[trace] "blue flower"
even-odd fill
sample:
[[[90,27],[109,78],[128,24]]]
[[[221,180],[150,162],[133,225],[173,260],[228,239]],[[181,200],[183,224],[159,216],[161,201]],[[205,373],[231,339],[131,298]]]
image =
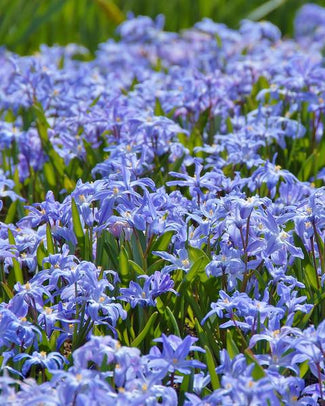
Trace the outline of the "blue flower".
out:
[[[184,272],[188,272],[191,266],[191,263],[188,256],[187,250],[185,248],[181,248],[183,249],[177,250],[177,253],[178,257],[163,251],[153,251],[152,253],[166,260],[167,261],[172,263],[172,265],[168,265],[164,266],[161,272],[164,273],[168,273],[174,270],[180,269],[186,271]]]
[[[132,308],[139,304],[154,306],[156,305],[156,298],[162,294],[168,292],[172,292],[176,294],[178,293],[173,289],[174,283],[170,276],[170,275],[157,271],[151,276],[143,275],[137,277],[145,280],[143,287],[139,284],[133,281],[130,282],[129,288],[120,288],[121,295],[119,299],[130,303]]]
[[[22,369],[22,374],[26,377],[32,365],[38,365],[42,368],[45,369],[45,368],[50,370],[61,369],[63,368],[63,364],[67,362],[64,356],[57,352],[53,352],[47,353],[43,351],[41,352],[34,351],[31,355],[25,353],[16,355],[13,359],[13,361],[20,361],[25,359]]]
[[[161,338],[158,338],[153,341],[162,343],[163,348],[162,352],[156,347],[152,347],[148,356],[147,357],[149,361],[149,367],[156,370],[165,369],[171,372],[177,371],[181,373],[187,374],[191,373],[192,368],[206,368],[205,364],[195,359],[190,360],[186,359],[189,355],[190,351],[196,351],[205,352],[201,348],[193,345],[197,340],[196,338],[187,335],[183,340],[179,337],[172,335],[167,336],[162,334]]]

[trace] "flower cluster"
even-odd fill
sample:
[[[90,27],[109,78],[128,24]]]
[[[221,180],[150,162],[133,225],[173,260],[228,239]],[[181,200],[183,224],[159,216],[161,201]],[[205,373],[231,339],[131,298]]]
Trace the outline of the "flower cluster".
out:
[[[325,45],[325,8],[306,4],[295,19],[295,39],[283,39],[278,28],[267,22],[243,21],[237,31],[205,19],[182,33],[164,32],[162,16],[154,21],[147,17],[129,18],[118,29],[119,40],[101,43],[93,60],[81,45],[42,47],[37,55],[22,57],[0,49],[0,284],[0,403],[23,405],[49,404],[183,405],[316,405],[325,401],[324,319],[325,315],[325,71],[322,51]]]

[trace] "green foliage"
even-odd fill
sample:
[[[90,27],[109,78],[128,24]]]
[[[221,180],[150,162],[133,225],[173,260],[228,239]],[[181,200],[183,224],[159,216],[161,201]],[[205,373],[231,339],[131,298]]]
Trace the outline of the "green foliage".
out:
[[[125,17],[126,12],[131,6],[136,13],[155,15],[160,11],[167,15],[167,29],[179,29],[193,24],[198,19],[207,15],[235,26],[242,17],[249,16],[255,20],[270,16],[281,25],[280,11],[285,12],[293,2],[289,0],[269,1],[260,5],[260,1],[247,2],[236,0],[230,3],[222,0],[195,2],[194,7],[190,7],[190,2],[179,0],[166,3],[145,1],[79,0],[70,0],[24,2],[16,0],[4,0],[1,7],[7,6],[6,15],[1,9],[0,20],[0,40],[11,49],[20,52],[29,52],[35,50],[40,42],[61,43],[75,41],[83,43],[94,51],[99,41],[104,40]],[[218,327],[225,321],[215,316],[210,317],[203,326],[199,323],[209,311],[218,291],[224,288],[224,278],[207,278],[206,267],[211,260],[211,248],[208,243],[201,249],[186,245],[190,266],[188,273],[176,268],[174,279],[177,295],[170,291],[156,298],[157,307],[131,307],[129,303],[122,303],[128,315],[127,320],[118,322],[117,332],[122,345],[138,347],[145,353],[150,349],[153,339],[164,333],[185,337],[188,333],[197,337],[200,345],[206,350],[204,354],[195,355],[207,364],[213,391],[221,386],[216,371],[220,348],[226,348],[231,358],[244,351],[248,363],[254,364],[253,378],[261,379],[265,372],[248,346],[249,340],[236,325],[236,314],[232,315],[233,326],[228,331]],[[173,252],[173,231],[151,236],[134,228],[128,240],[122,235],[117,238],[107,230],[97,231],[96,258],[92,258],[93,252],[93,230],[85,224],[80,207],[83,195],[71,200],[71,211],[73,230],[77,240],[77,247],[70,246],[70,251],[82,260],[93,261],[97,267],[116,271],[123,287],[128,287],[131,281],[136,281],[138,276],[151,275],[157,270],[161,270],[167,263],[155,254],[155,250]],[[49,140],[48,132],[50,125],[39,102],[35,100],[32,108],[21,113],[27,128],[33,121],[41,139],[42,147],[48,159],[40,173],[32,171],[29,179],[20,185],[18,173],[10,173],[15,182],[15,190],[29,202],[42,201],[46,190],[52,189],[57,199],[62,190],[67,193],[71,192],[79,179],[86,180],[96,163],[103,161],[105,142],[96,150],[84,140],[86,159],[73,158],[68,166]],[[278,153],[277,163],[297,175],[300,180],[305,181],[316,175],[325,164],[325,138],[317,143],[313,123],[316,115],[303,106],[300,116],[291,117],[303,124],[307,131],[303,138],[287,140],[284,151],[272,142],[263,153],[266,158]],[[325,292],[318,274],[316,259],[306,248],[302,240],[295,234],[295,246],[302,248],[304,259],[295,261],[290,272],[305,286],[301,291],[315,307],[307,314],[298,313],[293,323],[295,327],[304,328],[325,318]],[[85,305],[78,305],[76,319],[81,321],[73,325],[72,350],[84,343],[90,331],[97,335],[110,334],[110,329],[104,325],[98,326],[89,318],[85,318]],[[27,282],[21,263],[14,257],[8,275],[0,268],[0,299],[5,301],[13,297],[13,287],[16,282]],[[179,134],[180,141],[192,151],[195,147],[203,145],[203,132],[210,124],[210,110],[201,113],[190,135]],[[46,223],[45,237],[39,244],[37,250],[38,271],[50,265],[43,264],[44,257],[58,252],[58,242],[54,239],[50,223]],[[169,165],[167,154],[157,159],[154,180],[157,185],[165,184],[168,172],[178,170],[184,157]],[[256,97],[260,91],[271,87],[265,77],[259,77],[245,103],[246,114],[257,107]],[[17,200],[9,204],[4,220],[9,224],[22,217],[23,203]],[[320,254],[318,261],[323,274],[325,270],[324,242],[316,231],[310,244],[317,246]],[[193,375],[185,376],[180,388],[180,401],[184,401],[185,393],[193,387]],[[55,350],[57,331],[49,340],[43,335],[42,349]],[[266,274],[256,269],[254,273],[261,288],[266,288],[268,280]],[[3,155],[4,170],[10,172],[9,153],[15,159],[17,152],[13,143],[13,150]],[[253,273],[246,271],[241,287],[244,292]],[[14,234],[8,228],[8,240],[12,247],[16,245]],[[306,375],[308,367],[305,362],[299,371],[302,378]],[[157,99],[156,104],[156,114],[165,114]],[[290,12],[292,14],[303,1],[297,1]],[[181,20],[171,18],[172,13],[183,16]],[[225,170],[234,173],[236,169],[230,165]],[[272,291],[271,300],[276,301],[277,292]],[[216,118],[212,133],[216,131],[219,122]],[[248,262],[246,247],[242,260]],[[228,120],[227,125],[230,133],[233,125]],[[22,15],[15,13],[19,5]],[[262,196],[266,191],[262,187],[259,191]],[[235,4],[239,12],[234,14]]]
[[[244,0],[199,0],[194,2],[186,0],[173,0],[166,2],[147,0],[37,0],[25,1],[21,0],[2,0],[0,6],[0,44],[4,45],[11,50],[23,54],[35,52],[42,43],[51,45],[56,44],[79,43],[85,45],[91,52],[95,51],[99,43],[114,35],[117,25],[125,19],[128,12],[132,11],[137,15],[147,15],[154,17],[159,14],[164,14],[166,18],[166,29],[173,31],[189,27],[202,18],[209,17],[216,21],[225,23],[233,28],[237,28],[240,20],[247,18],[258,20],[266,18],[279,26],[283,33],[291,35],[293,31],[293,17],[298,8],[308,1],[305,0],[272,0],[268,1],[252,0],[248,2]],[[321,4],[321,0],[315,2]]]

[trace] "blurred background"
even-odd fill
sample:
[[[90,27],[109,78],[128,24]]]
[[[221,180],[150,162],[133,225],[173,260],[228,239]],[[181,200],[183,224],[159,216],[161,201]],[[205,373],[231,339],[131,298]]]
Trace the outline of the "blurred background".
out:
[[[247,18],[258,20],[266,19],[278,25],[284,35],[289,36],[293,35],[293,22],[296,11],[305,3],[325,4],[325,0],[313,1],[293,0],[149,0],[0,0],[0,45],[20,54],[27,54],[37,51],[40,44],[44,43],[51,45],[56,43],[62,45],[73,42],[83,44],[94,54],[99,42],[105,41],[109,37],[114,37],[117,25],[125,19],[129,12],[139,15],[147,15],[153,17],[161,13],[166,16],[165,29],[171,31],[177,31],[191,26],[204,17],[210,17],[215,21],[224,23],[233,28],[238,28],[240,20]]]

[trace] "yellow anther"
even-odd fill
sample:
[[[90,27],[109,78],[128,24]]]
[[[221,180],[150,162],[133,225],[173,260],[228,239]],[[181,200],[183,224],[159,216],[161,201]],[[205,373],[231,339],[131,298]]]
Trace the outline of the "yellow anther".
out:
[[[278,328],[276,331],[275,329],[272,333],[273,338],[274,337],[278,337],[280,333],[280,331]]]
[[[46,314],[49,315],[53,313],[53,309],[49,307],[45,307],[44,309]]]
[[[282,241],[286,240],[289,236],[289,234],[284,231],[282,231],[279,235],[280,240]]]
[[[181,261],[183,266],[186,267],[188,267],[190,264],[189,260],[187,258]]]
[[[24,286],[26,290],[29,290],[27,291],[31,290],[31,285],[28,281]]]

